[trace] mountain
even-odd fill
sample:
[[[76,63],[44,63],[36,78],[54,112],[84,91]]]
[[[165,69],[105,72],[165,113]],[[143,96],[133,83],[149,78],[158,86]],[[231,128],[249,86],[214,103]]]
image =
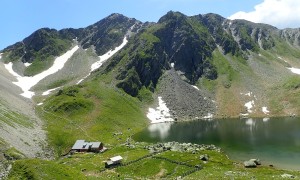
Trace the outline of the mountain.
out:
[[[5,146],[0,151],[6,153],[11,150],[10,145],[19,150],[20,156],[48,158],[64,154],[73,141],[84,138],[89,139],[100,138],[109,143],[113,144],[129,136],[145,127],[149,119],[153,122],[236,117],[298,116],[300,112],[299,82],[300,54],[300,29],[285,29],[281,30],[266,24],[258,24],[243,20],[229,20],[216,14],[210,14],[187,16],[179,12],[170,11],[156,23],[150,22],[143,23],[135,19],[126,17],[120,14],[113,14],[88,27],[76,29],[70,28],[59,30],[47,28],[39,29],[23,40],[1,50],[0,79],[0,107],[3,111],[0,118],[0,127],[5,130],[0,135],[0,143]],[[112,132],[116,135],[112,138]]]
[[[158,95],[162,95],[167,105],[178,119],[191,119],[204,117],[208,114],[214,114],[218,117],[238,117],[251,112],[252,116],[283,115],[299,114],[299,110],[292,108],[288,110],[283,108],[282,100],[277,96],[273,97],[275,89],[283,86],[290,81],[297,81],[298,77],[286,68],[299,66],[297,59],[299,55],[299,29],[290,29],[280,30],[272,26],[264,24],[257,24],[243,20],[236,20],[232,21],[215,14],[200,15],[189,17],[178,12],[169,12],[156,23],[141,31],[135,36],[130,39],[129,43],[118,56],[113,57],[103,73],[115,71],[114,77],[117,81],[116,86],[132,96],[139,98],[144,88]],[[272,105],[271,101],[276,101],[277,107],[272,107],[270,114],[262,109],[270,109]],[[200,90],[195,89],[190,85],[196,85]],[[248,94],[252,95],[248,97],[241,94]],[[246,104],[250,102],[252,108]],[[290,106],[297,107],[297,103]],[[274,91],[269,91],[272,87]],[[279,94],[292,93],[285,92]]]
[[[18,77],[14,77],[7,71],[7,66],[1,65],[1,75],[0,106],[2,111],[0,121],[1,129],[0,141],[2,145],[1,152],[6,152],[11,151],[11,146],[20,151],[23,156],[48,158],[52,156],[51,148],[47,145],[46,138],[46,131],[42,130],[45,124],[36,113],[33,108],[37,103],[20,95],[25,88],[31,84],[28,90],[34,85],[34,92],[42,98],[42,93],[49,89],[56,88],[65,85],[70,85],[74,84],[90,73],[92,64],[99,61],[99,56],[105,52],[118,46],[123,40],[125,36],[130,37],[143,24],[135,19],[128,18],[119,14],[112,14],[106,18],[88,27],[79,29],[66,29],[58,30],[47,28],[43,28],[36,31],[25,39],[6,48],[1,51],[1,62],[8,64],[12,62],[11,70],[18,73]],[[80,44],[80,48],[72,55],[72,60],[66,63],[63,70],[40,78],[39,74],[52,66],[56,57],[60,56],[78,44]],[[13,83],[19,81],[19,86],[24,86],[21,89]],[[26,80],[26,76],[32,76],[31,80]],[[22,82],[19,77],[25,77]]]

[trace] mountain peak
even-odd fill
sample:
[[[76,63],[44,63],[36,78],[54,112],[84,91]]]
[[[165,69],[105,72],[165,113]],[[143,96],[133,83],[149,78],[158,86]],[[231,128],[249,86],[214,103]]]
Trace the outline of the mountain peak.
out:
[[[181,12],[169,11],[168,13],[159,19],[158,23],[162,23],[168,21],[172,19],[177,19],[177,20],[179,19],[186,18],[186,15],[182,14]]]
[[[125,17],[128,18],[122,14],[118,13],[113,13],[111,14],[104,19],[110,19],[123,18]]]

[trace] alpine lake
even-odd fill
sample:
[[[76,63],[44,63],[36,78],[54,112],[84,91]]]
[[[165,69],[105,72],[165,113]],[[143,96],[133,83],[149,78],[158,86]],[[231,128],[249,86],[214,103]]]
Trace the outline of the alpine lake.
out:
[[[153,143],[162,142],[169,142],[174,141],[182,143],[213,144],[219,147],[232,159],[236,161],[241,162],[254,158],[260,159],[263,165],[272,165],[277,168],[295,170],[300,170],[300,117],[286,117],[284,118],[270,118],[226,119],[222,119],[200,120],[176,123],[164,123],[152,124],[139,133],[133,136],[133,140]]]

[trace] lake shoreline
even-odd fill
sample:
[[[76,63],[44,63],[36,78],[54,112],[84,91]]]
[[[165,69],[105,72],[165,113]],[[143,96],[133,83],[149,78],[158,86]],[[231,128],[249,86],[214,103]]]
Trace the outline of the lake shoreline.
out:
[[[175,123],[171,123],[151,124],[141,132],[134,135],[134,140],[152,143],[162,143],[175,141],[181,143],[213,144],[220,148],[234,161],[242,162],[254,158],[259,158],[266,167],[270,165],[282,169],[290,169],[299,171],[299,167],[300,157],[297,156],[300,143],[298,139],[300,139],[298,131],[300,127],[300,120],[296,117],[285,117],[283,118],[277,117],[275,118],[255,118],[233,119],[215,119],[179,122]]]

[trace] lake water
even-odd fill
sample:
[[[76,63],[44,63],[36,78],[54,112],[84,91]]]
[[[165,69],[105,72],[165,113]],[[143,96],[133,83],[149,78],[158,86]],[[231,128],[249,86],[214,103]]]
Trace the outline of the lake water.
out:
[[[213,144],[222,148],[222,149],[231,159],[242,162],[254,158],[259,158],[264,165],[273,165],[280,168],[289,169],[300,170],[300,118],[266,118],[262,119],[228,119],[204,121],[205,120],[177,123],[168,123],[152,124],[147,128],[133,137],[136,141],[153,142],[151,143],[175,141],[179,142],[188,142],[200,144]]]

